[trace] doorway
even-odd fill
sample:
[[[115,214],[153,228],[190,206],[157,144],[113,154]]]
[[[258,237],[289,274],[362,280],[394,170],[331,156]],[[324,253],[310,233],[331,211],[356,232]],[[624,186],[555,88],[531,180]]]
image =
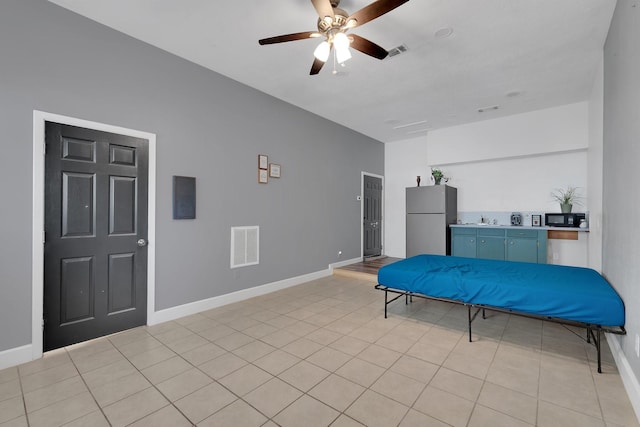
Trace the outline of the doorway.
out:
[[[31,354],[33,359],[41,358],[44,346],[44,326],[51,327],[51,318],[45,323],[44,309],[45,301],[45,265],[69,286],[53,297],[61,305],[58,323],[62,326],[84,330],[93,330],[89,335],[76,331],[71,333],[74,342],[89,339],[97,334],[101,336],[135,325],[152,322],[155,309],[155,165],[156,157],[155,134],[38,111],[34,111],[33,154],[33,170],[32,335]],[[68,202],[63,203],[62,192],[59,205],[62,217],[66,216],[67,222],[60,221],[60,230],[64,230],[66,240],[75,240],[83,249],[93,234],[99,235],[99,223],[97,206],[106,204],[112,207],[111,215],[107,215],[106,225],[109,237],[125,237],[125,239],[107,238],[110,255],[101,254],[112,274],[105,282],[91,281],[89,277],[104,277],[105,263],[99,266],[97,262],[98,254],[84,255],[77,251],[63,256],[51,266],[49,262],[45,263],[45,241],[52,242],[52,236],[44,234],[45,222],[51,201],[45,203],[45,166],[45,127],[47,122],[55,123],[62,129],[73,129],[83,134],[70,135],[60,147],[61,157],[76,158],[76,163],[90,163],[92,145],[82,142],[96,140],[99,133],[109,133],[117,139],[107,149],[107,163],[124,169],[133,162],[134,150],[124,141],[130,136],[147,150],[147,196],[138,193],[139,179],[121,173],[105,174],[99,171],[82,170],[60,171],[60,183],[70,197]],[[116,240],[126,240],[130,243],[134,237],[135,249],[112,246]],[[76,325],[86,326],[100,316],[108,318],[107,324],[87,328]],[[108,182],[106,195],[97,189],[101,174],[103,182]],[[144,212],[133,198],[134,193],[148,205]],[[131,289],[144,282],[146,276],[146,293]],[[61,341],[53,345],[47,344],[47,349],[66,344]],[[131,219],[132,209],[140,214]],[[69,304],[74,304],[74,309],[69,310]],[[146,221],[146,234],[142,227]],[[90,198],[92,190],[95,202]],[[125,220],[128,209],[129,221]],[[146,262],[137,263],[146,257]],[[84,211],[93,210],[91,214]]]
[[[51,350],[146,324],[146,305],[148,165],[148,140],[51,122],[45,122],[45,178],[44,309],[44,351]]]
[[[363,258],[368,259],[382,256],[383,218],[382,212],[383,202],[383,177],[363,172],[362,183],[363,192],[362,209],[362,216],[363,220],[362,227],[362,249]]]

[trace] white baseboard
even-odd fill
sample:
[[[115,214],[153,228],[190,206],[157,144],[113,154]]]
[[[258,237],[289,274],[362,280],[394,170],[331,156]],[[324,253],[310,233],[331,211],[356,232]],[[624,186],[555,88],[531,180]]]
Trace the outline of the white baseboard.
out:
[[[335,263],[330,265],[327,269],[316,272],[258,286],[219,296],[158,311],[154,312],[147,320],[147,325],[153,325],[226,305],[287,288],[332,275],[333,269],[362,261],[360,257]],[[34,360],[33,344],[0,351],[0,370],[9,367],[14,366]]]
[[[346,260],[330,264],[329,268],[333,274],[333,270],[337,268],[344,267],[344,266],[356,263],[362,262],[362,257],[357,257],[359,258],[355,258],[348,260]]]
[[[147,325],[153,325],[172,320],[240,301],[298,285],[307,282],[332,275],[332,267],[328,269],[267,284],[246,289],[215,297],[157,311],[147,320]]]
[[[632,370],[616,336],[607,334],[607,340],[622,380],[626,391],[637,418],[640,422],[640,383]]]
[[[33,356],[32,344],[22,346],[2,351],[0,351],[0,370],[17,365],[31,361]]]

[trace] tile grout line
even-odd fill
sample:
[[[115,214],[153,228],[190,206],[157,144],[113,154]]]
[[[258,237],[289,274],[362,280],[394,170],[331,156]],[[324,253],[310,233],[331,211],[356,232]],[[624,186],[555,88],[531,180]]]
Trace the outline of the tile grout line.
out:
[[[286,331],[297,337],[294,340],[283,345],[276,346],[268,343],[260,338],[256,338],[243,332],[248,328],[237,329],[230,325],[234,322],[217,322],[217,320],[225,317],[210,318],[204,315],[204,317],[217,323],[221,326],[227,327],[238,333],[246,335],[252,339],[251,343],[256,342],[263,342],[275,348],[268,353],[260,357],[264,357],[278,350],[282,351],[299,359],[296,363],[276,375],[274,375],[267,371],[272,378],[277,378],[302,393],[295,400],[279,410],[277,413],[270,417],[260,411],[240,396],[188,360],[182,354],[170,347],[154,335],[147,331],[145,331],[148,335],[159,342],[162,346],[170,351],[173,357],[178,357],[190,367],[186,370],[195,369],[211,380],[211,384],[215,383],[229,392],[236,398],[233,402],[217,409],[213,414],[209,414],[205,419],[213,416],[239,400],[248,405],[261,414],[267,419],[266,424],[270,421],[275,423],[274,419],[293,405],[305,396],[319,402],[328,407],[336,411],[338,415],[330,423],[334,423],[343,416],[350,419],[354,419],[346,413],[367,391],[375,393],[401,405],[408,408],[402,417],[400,421],[405,420],[409,413],[414,410],[421,414],[435,418],[434,416],[413,408],[417,401],[441,370],[446,362],[453,354],[458,345],[466,338],[464,333],[459,337],[457,342],[447,353],[447,355],[441,363],[437,364],[437,368],[429,380],[424,385],[420,392],[410,405],[406,405],[392,397],[372,389],[372,388],[386,373],[393,372],[401,376],[407,376],[391,369],[400,357],[406,356],[423,361],[424,360],[408,354],[408,351],[435,327],[446,330],[451,330],[459,332],[455,323],[439,324],[443,321],[448,322],[447,315],[456,315],[450,310],[441,315],[437,320],[422,320],[420,317],[420,310],[397,315],[403,320],[385,332],[381,337],[376,338],[373,342],[368,340],[363,340],[368,344],[364,348],[360,350],[354,355],[345,353],[349,358],[344,363],[332,370],[328,370],[329,374],[305,391],[279,377],[284,373],[302,361],[306,361],[314,366],[323,369],[323,367],[308,360],[313,354],[326,349],[341,351],[331,347],[331,344],[343,338],[348,338],[359,339],[357,335],[350,335],[355,331],[369,324],[372,320],[376,320],[380,317],[379,312],[381,310],[373,306],[374,302],[369,302],[368,296],[362,300],[366,301],[350,311],[344,310],[347,314],[342,314],[340,317],[320,326],[318,324],[308,322],[304,319],[298,319],[286,314],[298,310],[303,310],[311,305],[318,304],[320,300],[316,298],[333,298],[343,301],[334,305],[327,305],[327,308],[318,313],[314,312],[314,316],[318,315],[328,310],[333,307],[339,306],[348,302],[348,298],[343,299],[337,296],[339,290],[338,286],[332,286],[330,289],[314,290],[305,295],[300,292],[295,294],[285,294],[287,301],[292,300],[300,301],[305,300],[307,305],[301,306],[295,305],[296,308],[286,313],[279,313],[268,308],[264,309],[277,314],[276,317],[283,316],[296,320],[296,323],[284,326],[278,326],[275,332]],[[357,395],[345,409],[341,411],[322,401],[308,393],[331,375],[335,375],[345,380],[359,384],[337,373],[343,366],[355,359],[370,363],[384,369],[368,387],[363,387],[363,391]],[[288,345],[301,339],[307,339],[308,333],[302,336],[287,330],[287,328],[301,322],[308,323],[317,328],[313,331],[324,330],[331,332],[341,337],[326,344],[323,342],[311,341],[316,344],[321,344],[320,348],[303,358],[289,351],[284,349]],[[414,342],[407,349],[401,351],[378,344],[382,338],[395,333],[396,328],[400,328],[404,320],[409,320],[424,324],[428,324],[430,328],[422,333],[418,338],[408,338]],[[537,423],[540,415],[540,405],[542,402],[541,396],[542,370],[543,359],[546,353],[543,350],[545,336],[555,339],[554,333],[555,329],[549,329],[545,335],[544,324],[546,323],[542,322],[543,327],[540,332],[540,341],[537,362],[537,369],[538,373],[535,392],[535,423]],[[394,361],[389,367],[383,366],[360,358],[361,354],[374,345],[400,354],[399,358]],[[496,363],[497,356],[508,328],[509,321],[502,325],[500,336],[497,340],[498,344],[488,365],[487,371],[483,375],[481,386],[477,396],[473,401],[473,405],[466,423],[468,425],[471,421],[477,407],[482,405],[478,402],[483,391],[488,385],[487,379],[492,366]],[[378,314],[363,323],[357,322],[360,325],[346,333],[330,329],[326,327],[352,314],[357,313],[367,317],[372,308],[378,310]],[[136,422],[160,411],[171,405],[190,423],[193,424],[185,414],[164,394],[159,390],[158,385],[163,382],[167,381],[180,375],[186,371],[174,375],[156,384],[150,381],[122,352],[119,346],[117,346],[107,338],[110,343],[118,352],[126,360],[133,366],[136,372],[141,374],[158,392],[168,403],[168,404],[132,422]],[[583,352],[586,357],[584,363],[589,368],[591,376],[590,381],[598,401],[600,420],[604,422],[604,413],[605,409],[596,384],[596,378],[593,371],[587,346],[583,345],[581,349],[576,347],[576,350]],[[255,319],[251,316],[258,314],[254,310],[260,306],[254,307],[255,303],[250,306],[235,305],[235,310],[240,310],[243,314],[238,314],[237,318],[247,324],[243,319],[253,319],[261,324],[270,325],[263,321]],[[94,401],[109,424],[111,423],[106,416],[101,406],[97,404],[96,399],[88,385],[83,374],[79,372],[78,366],[71,356],[69,351],[65,349],[65,352],[71,361],[77,374],[81,377],[85,386],[90,393]],[[209,343],[215,345],[215,341],[210,340],[189,328],[189,323],[185,324],[175,322],[176,325],[187,330],[195,335],[204,339],[205,343],[188,351],[191,351],[206,345]],[[243,367],[250,365],[264,371],[261,367],[255,364],[256,360],[250,361],[233,352],[244,345],[231,350],[221,347],[224,351],[223,355],[230,354],[240,358],[246,363]],[[18,375],[23,408],[28,425],[30,423],[27,411],[26,402],[22,381],[23,379],[18,370]],[[548,403],[564,410],[580,413],[579,410],[550,402]],[[488,407],[499,413],[512,418],[524,421],[516,416],[509,415],[499,410]],[[224,378],[238,371],[241,367],[225,374]],[[456,369],[451,369],[461,374],[476,378],[472,375],[467,374]],[[161,364],[164,361],[160,361],[144,369]],[[188,396],[207,386],[204,386],[189,393]],[[566,353],[561,349],[558,354],[562,356]],[[243,395],[245,395],[262,386],[260,385],[248,392]],[[501,387],[511,390],[511,388],[495,384]],[[226,312],[233,313],[234,309],[230,309]],[[493,332],[489,331],[490,341]],[[593,417],[584,412],[583,415]],[[117,401],[118,402],[127,398],[125,397]],[[214,360],[222,355],[210,359]],[[583,361],[580,356],[578,362]],[[319,317],[318,321],[323,321]],[[315,310],[320,307],[314,307]],[[367,335],[370,337],[374,335]]]

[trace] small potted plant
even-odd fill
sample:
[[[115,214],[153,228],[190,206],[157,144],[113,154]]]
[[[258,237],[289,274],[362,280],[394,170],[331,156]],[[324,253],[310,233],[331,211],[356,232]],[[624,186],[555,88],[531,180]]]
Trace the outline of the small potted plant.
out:
[[[435,185],[440,185],[443,179],[445,183],[448,182],[449,178],[444,176],[444,174],[440,169],[436,168],[432,168],[432,175],[434,179]]]
[[[570,213],[574,204],[579,205],[581,197],[577,192],[577,187],[568,186],[566,189],[557,189],[551,193],[552,198],[557,201],[560,205],[561,211],[563,213]]]

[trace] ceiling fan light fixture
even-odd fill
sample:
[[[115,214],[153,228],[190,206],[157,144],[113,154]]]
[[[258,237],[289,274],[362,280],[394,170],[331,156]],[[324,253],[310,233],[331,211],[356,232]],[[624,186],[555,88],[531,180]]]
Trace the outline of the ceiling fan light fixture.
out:
[[[347,60],[351,59],[352,56],[348,48],[337,48],[336,46],[336,60],[339,64],[343,64]]]
[[[364,54],[376,59],[381,60],[389,56],[389,51],[363,37],[353,34],[346,36],[348,31],[380,17],[409,1],[410,0],[375,0],[352,14],[338,7],[341,0],[310,0],[317,13],[316,27],[318,31],[307,31],[277,36],[258,40],[260,45],[281,43],[312,38],[320,36],[327,38],[314,51],[314,61],[308,74],[317,75],[331,55],[331,51],[335,44],[334,61],[334,72],[336,62],[343,66],[345,61],[351,58],[350,46]]]
[[[349,19],[345,25],[344,26],[345,29],[351,29],[356,27],[357,25],[357,20],[353,19]]]
[[[349,40],[347,36],[344,32],[339,32],[335,34],[333,38],[333,42],[337,50],[348,50],[348,48],[350,44]]]
[[[318,45],[314,52],[314,55],[319,61],[326,62],[329,56],[331,47],[329,43],[325,40]]]

